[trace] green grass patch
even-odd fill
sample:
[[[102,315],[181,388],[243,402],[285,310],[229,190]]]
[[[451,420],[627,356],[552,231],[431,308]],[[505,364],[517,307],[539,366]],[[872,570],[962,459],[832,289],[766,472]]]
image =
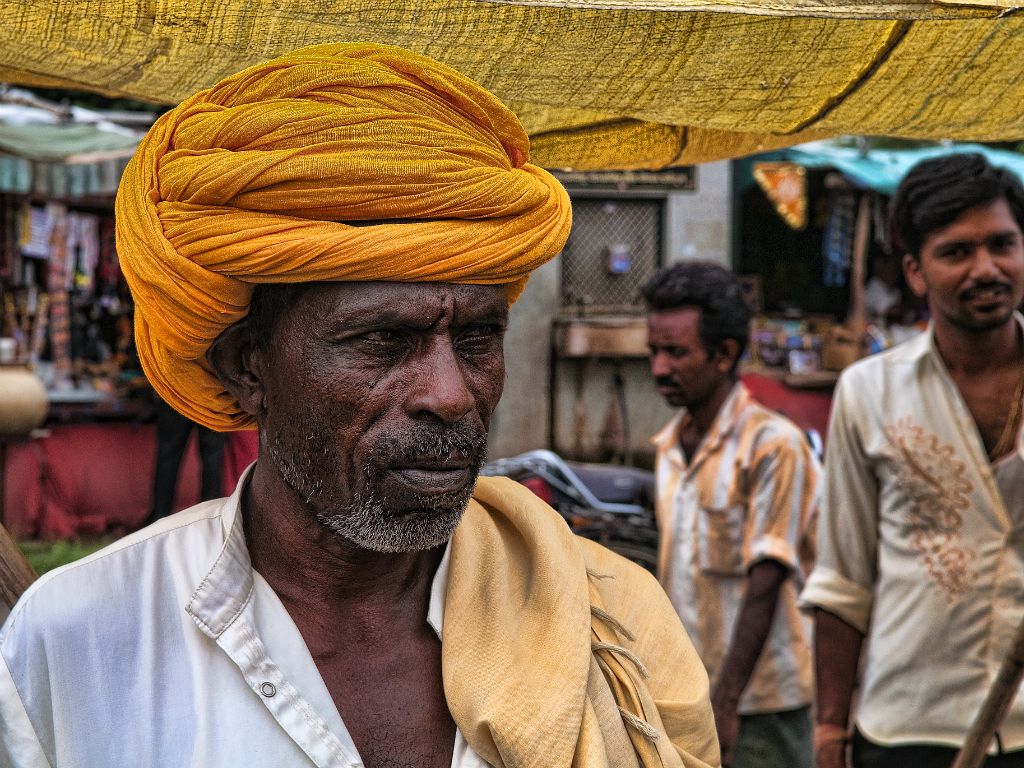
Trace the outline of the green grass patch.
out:
[[[97,539],[45,541],[24,540],[17,543],[32,566],[39,575],[65,564],[75,561],[92,553],[113,542],[117,537],[106,537]]]

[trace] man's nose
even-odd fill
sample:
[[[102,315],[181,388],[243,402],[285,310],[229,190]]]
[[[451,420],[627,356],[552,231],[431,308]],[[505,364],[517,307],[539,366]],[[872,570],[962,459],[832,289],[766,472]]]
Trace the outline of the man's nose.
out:
[[[417,357],[416,374],[406,400],[406,410],[414,418],[433,418],[447,424],[454,424],[472,410],[475,404],[475,398],[468,386],[463,368],[448,336],[441,334],[430,339]]]
[[[1002,273],[995,256],[986,244],[983,243],[975,249],[972,260],[970,277],[975,280],[985,280],[999,277]]]
[[[667,361],[667,355],[663,352],[654,352],[649,355],[649,359],[652,376],[656,378],[670,375],[671,371]]]

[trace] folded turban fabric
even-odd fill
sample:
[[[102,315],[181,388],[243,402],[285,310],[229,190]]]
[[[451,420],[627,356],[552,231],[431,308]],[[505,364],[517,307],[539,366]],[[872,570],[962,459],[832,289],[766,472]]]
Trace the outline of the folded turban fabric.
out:
[[[220,431],[252,427],[253,422],[215,377],[204,356],[215,337],[246,314],[255,284],[321,281],[425,281],[504,285],[510,303],[519,296],[531,271],[559,253],[572,225],[568,196],[552,175],[529,163],[529,141],[516,116],[481,86],[434,60],[396,47],[356,43],[307,47],[241,72],[190,98],[155,121],[124,173],[115,205],[118,254],[136,304],[136,341],[142,365],[157,394],[190,419]]]

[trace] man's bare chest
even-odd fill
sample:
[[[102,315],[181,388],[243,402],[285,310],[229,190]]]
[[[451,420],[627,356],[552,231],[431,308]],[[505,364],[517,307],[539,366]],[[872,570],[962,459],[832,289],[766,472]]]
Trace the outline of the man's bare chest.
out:
[[[419,649],[396,647],[393,653],[348,654],[314,659],[366,768],[450,768],[456,728],[447,707],[441,675],[440,644],[434,642],[434,647],[424,643]]]
[[[987,452],[992,459],[997,458],[1016,442],[1012,439],[1020,426],[1021,409],[1020,396],[1021,372],[1018,367],[989,377],[968,379],[954,377],[955,382]]]
[[[691,425],[680,432],[679,439],[679,444],[687,464],[691,464],[697,453],[704,436]]]

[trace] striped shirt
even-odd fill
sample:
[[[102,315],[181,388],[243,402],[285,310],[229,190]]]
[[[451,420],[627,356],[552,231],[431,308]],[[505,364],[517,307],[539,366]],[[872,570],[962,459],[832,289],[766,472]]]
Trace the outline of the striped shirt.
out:
[[[792,575],[781,587],[772,628],[738,707],[741,715],[793,709],[810,703],[812,696],[812,663],[809,620],[797,608],[797,594],[813,551],[813,529],[819,496],[821,468],[804,435],[790,420],[757,404],[742,383],[736,384],[689,464],[680,447],[679,435],[690,417],[685,409],[652,439],[656,447],[657,515],[660,533],[659,576],[715,684],[734,634],[752,565],[769,558],[791,568]]]

